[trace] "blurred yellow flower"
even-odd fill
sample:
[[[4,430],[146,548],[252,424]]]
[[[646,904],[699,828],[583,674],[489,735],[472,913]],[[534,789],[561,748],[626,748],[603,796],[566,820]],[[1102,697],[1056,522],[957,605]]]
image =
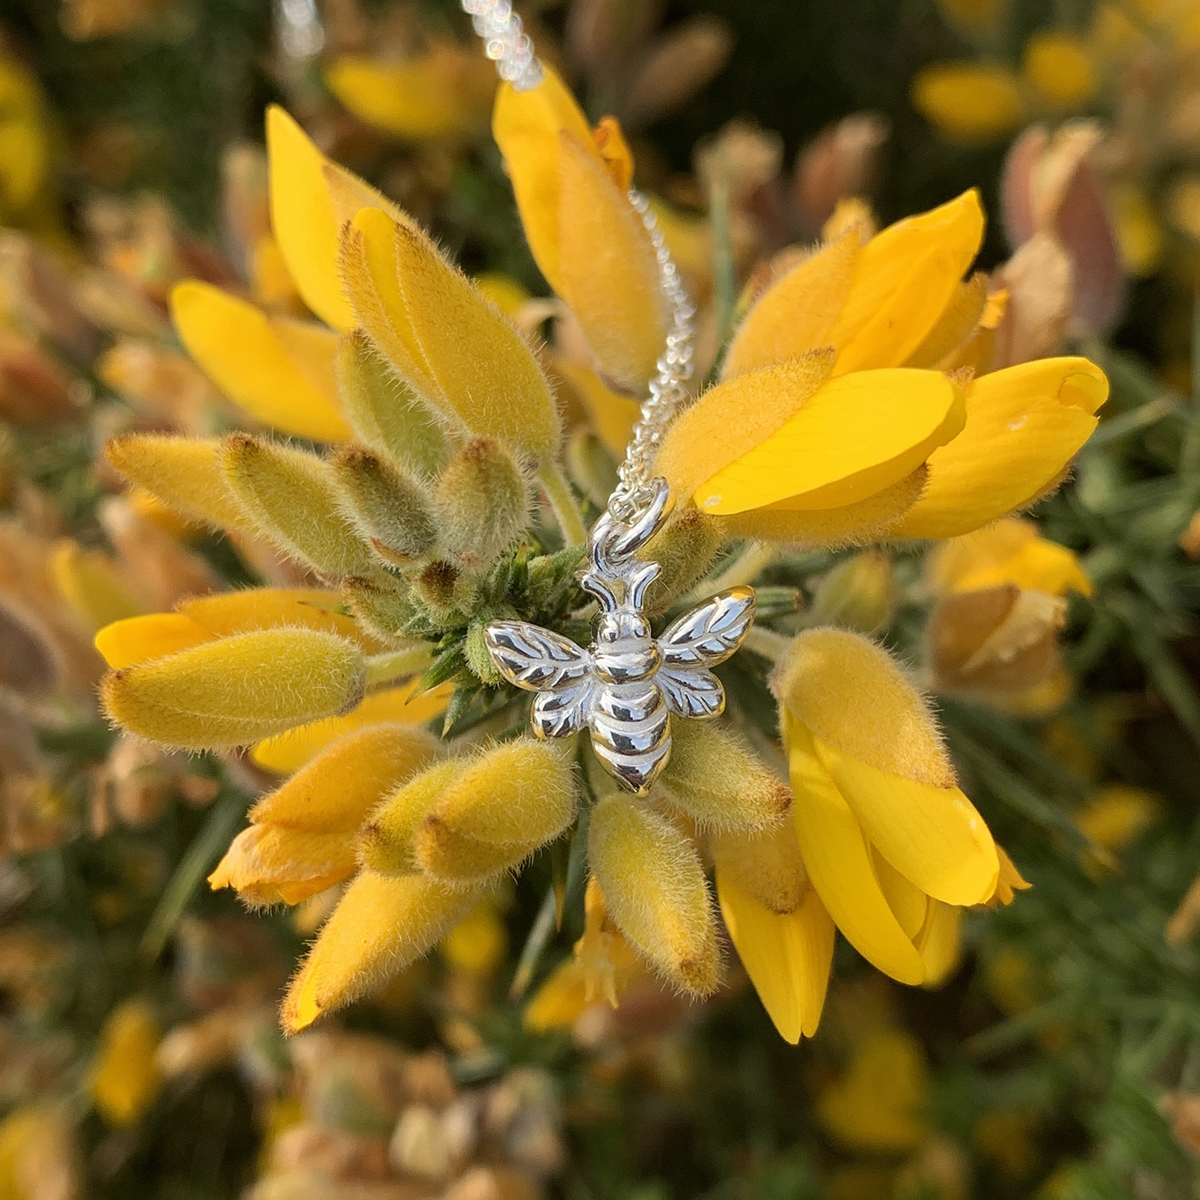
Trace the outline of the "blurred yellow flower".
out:
[[[968,143],[997,140],[1015,131],[1026,117],[1026,111],[1018,77],[1006,66],[982,62],[963,61],[938,63],[922,68],[913,81],[911,95],[913,106],[947,138]]]
[[[155,1016],[147,1001],[132,999],[123,1003],[109,1015],[101,1032],[97,1056],[90,1083],[91,1094],[97,1109],[113,1125],[128,1125],[139,1119],[154,1100],[161,1086],[161,1078],[156,1058],[161,1032]]]
[[[1023,70],[1026,81],[1045,105],[1055,111],[1064,112],[1077,111],[1094,97],[1097,86],[1096,72],[1087,48],[1080,39],[1069,33],[1052,30],[1045,30],[1034,34],[1025,44],[1023,55]]]

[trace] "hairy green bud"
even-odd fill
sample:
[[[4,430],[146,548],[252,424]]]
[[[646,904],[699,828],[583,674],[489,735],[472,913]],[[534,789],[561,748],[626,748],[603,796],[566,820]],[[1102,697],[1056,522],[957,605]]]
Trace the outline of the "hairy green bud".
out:
[[[334,452],[332,463],[336,477],[346,495],[350,514],[362,535],[384,560],[403,567],[433,548],[437,535],[435,516],[430,501],[422,487],[371,451],[355,445],[344,445]]]
[[[675,514],[638,555],[641,560],[658,562],[661,567],[660,575],[649,585],[646,597],[646,610],[652,614],[664,612],[681,595],[697,583],[704,575],[721,549],[723,538],[718,521],[694,508],[689,508]]]
[[[449,462],[438,481],[436,499],[440,518],[439,526],[444,546],[468,568],[482,568],[519,537],[526,527],[529,501],[529,487],[513,457],[497,442],[490,439],[478,438],[468,443]]]
[[[255,521],[263,536],[284,552],[327,577],[335,578],[364,570],[371,562],[369,550],[350,523],[341,515],[337,483],[329,463],[311,454],[274,444],[245,433],[235,433],[224,439],[220,451],[220,466],[231,491]]]
[[[403,630],[416,613],[409,589],[403,580],[379,571],[372,573],[345,577],[341,582],[341,593],[354,617],[367,631],[384,642],[407,642],[408,636]]]
[[[362,330],[354,330],[343,338],[339,346],[335,365],[342,408],[358,439],[396,465],[418,474],[433,477],[449,458],[450,449],[444,432],[429,408],[410,387],[396,376],[385,359],[374,350]]]
[[[832,624],[870,635],[880,632],[890,624],[895,604],[895,583],[891,565],[886,555],[875,549],[852,556],[832,568],[817,587],[810,612],[813,624]]]

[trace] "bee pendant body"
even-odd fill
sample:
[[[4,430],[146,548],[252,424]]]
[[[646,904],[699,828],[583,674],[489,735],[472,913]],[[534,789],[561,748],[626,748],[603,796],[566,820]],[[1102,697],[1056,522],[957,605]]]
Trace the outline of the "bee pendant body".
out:
[[[715,718],[724,708],[724,688],[709,669],[735,653],[753,618],[754,590],[744,586],[719,594],[677,620],[656,640],[642,611],[645,590],[660,572],[658,563],[637,561],[635,554],[667,520],[670,497],[664,480],[654,480],[652,500],[634,520],[623,524],[606,511],[597,523],[590,540],[591,567],[580,582],[601,604],[587,651],[560,634],[520,621],[495,621],[485,629],[485,641],[497,669],[512,684],[538,693],[530,716],[534,732],[541,738],[560,736],[588,727],[596,756],[623,786],[644,795],[665,766],[671,750],[671,717]]]

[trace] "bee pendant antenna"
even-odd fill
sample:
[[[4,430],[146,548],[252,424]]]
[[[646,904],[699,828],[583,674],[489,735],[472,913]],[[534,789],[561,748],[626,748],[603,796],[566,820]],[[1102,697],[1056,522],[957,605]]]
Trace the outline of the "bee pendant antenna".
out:
[[[710,669],[735,653],[754,617],[754,589],[742,586],[719,594],[679,618],[656,639],[642,610],[646,590],[660,572],[659,564],[638,558],[638,553],[668,520],[672,504],[666,480],[650,475],[661,440],[675,413],[688,399],[686,384],[693,374],[694,311],[645,195],[631,189],[628,200],[639,215],[653,244],[663,296],[671,316],[670,330],[619,473],[619,483],[589,537],[589,566],[581,585],[600,602],[591,644],[586,650],[562,635],[522,621],[495,621],[485,628],[485,642],[498,671],[512,684],[537,693],[530,718],[538,738],[564,736],[588,728],[597,758],[626,789],[645,795],[668,762],[673,718],[712,718],[724,711],[724,688]],[[461,0],[500,75],[517,91],[529,91],[543,81],[543,71],[510,0]]]

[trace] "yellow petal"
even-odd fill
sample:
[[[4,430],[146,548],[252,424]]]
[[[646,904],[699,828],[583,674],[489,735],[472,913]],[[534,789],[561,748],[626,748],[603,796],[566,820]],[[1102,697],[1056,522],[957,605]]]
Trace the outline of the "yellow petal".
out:
[[[916,943],[926,970],[924,986],[928,988],[939,986],[947,980],[959,963],[961,948],[961,938],[960,931],[963,909],[936,901],[931,901],[925,925],[917,937]]]
[[[809,890],[807,874],[791,820],[782,820],[772,828],[754,832],[725,830],[712,832],[708,838],[709,853],[723,879],[762,908],[778,915],[792,914],[801,906]]]
[[[854,228],[799,263],[764,292],[740,324],[726,354],[723,370],[725,378],[799,357],[832,344],[830,335],[849,294],[861,248],[860,232]]]
[[[351,1002],[426,953],[474,906],[483,889],[451,889],[420,876],[388,877],[362,871],[346,892],[324,927],[290,986],[281,1011],[284,1028],[297,1033],[326,1012]]]
[[[376,190],[348,172],[328,162],[296,122],[282,108],[272,105],[267,112],[267,139],[272,227],[285,261],[300,294],[309,308],[334,329],[346,331],[357,323],[342,290],[338,272],[338,249],[341,227],[360,206],[377,205],[399,218],[399,212]],[[339,185],[337,195],[331,187],[329,175],[335,175]]]
[[[349,732],[381,722],[396,721],[409,725],[420,725],[444,712],[452,692],[451,688],[444,686],[414,697],[415,682],[371,693],[346,715],[327,718],[291,729],[280,735],[261,742],[253,748],[251,757],[256,764],[268,770],[288,774],[300,768],[329,743]]]
[[[205,525],[241,532],[255,532],[256,526],[228,485],[218,461],[222,440],[148,434],[127,434],[110,440],[105,447],[105,457],[114,468],[172,509]]]
[[[804,860],[812,883],[837,927],[864,957],[883,972],[903,983],[920,984],[925,976],[921,958],[894,915],[880,887],[861,829],[843,797],[813,752],[811,739],[797,722],[790,721],[786,733],[794,798],[793,817]]]
[[[1040,537],[1036,525],[1030,521],[1010,517],[968,535],[945,542],[927,557],[927,572],[931,587],[936,593],[951,594],[983,590],[1010,584],[1054,596],[1062,596],[1072,589],[1086,596],[1091,594],[1092,585],[1074,553],[1066,547]]]
[[[1086,45],[1074,34],[1052,30],[1041,30],[1030,37],[1025,45],[1023,55],[1023,70],[1026,81],[1049,106],[1060,111],[1071,111],[1086,105],[1097,89],[1097,75]]]
[[[901,481],[963,428],[963,398],[951,381],[939,372],[902,369],[857,372],[825,382],[778,431],[701,484],[693,495],[698,508],[719,516],[774,505],[787,510],[825,509],[857,503]],[[787,368],[768,368],[733,381],[761,380],[762,387],[772,386],[764,377]]]
[[[364,664],[358,649],[338,636],[308,630],[277,629],[246,633],[195,646],[171,656],[109,673],[102,683],[101,696],[107,716],[137,735],[153,741],[195,750],[246,744],[318,718],[344,712],[356,704],[364,688]]]
[[[945,205],[889,225],[866,244],[859,255],[853,285],[828,340],[839,352],[834,374],[869,368],[901,365],[919,348],[952,300],[981,245],[985,221],[978,194],[973,188]]]
[[[497,91],[492,130],[511,178],[524,230],[537,265],[553,289],[562,296],[562,282],[559,267],[559,226],[560,210],[559,131],[564,131],[585,146],[593,144],[591,130],[572,94],[554,71],[547,68],[539,86],[518,92],[505,82]]]
[[[1061,475],[1098,423],[1093,414],[1107,400],[1108,381],[1100,369],[1084,358],[1055,358],[1018,365],[977,378],[966,393],[966,425],[956,439],[929,455],[930,480],[924,495],[892,531],[898,537],[947,538],[970,532],[1033,501]]]
[[[944,135],[951,140],[970,143],[996,140],[1016,130],[1024,118],[1024,104],[1016,77],[1008,68],[985,63],[965,62],[944,62],[928,66],[919,71],[913,82],[911,98],[914,107]]]
[[[869,841],[890,864],[921,891],[948,904],[971,905],[987,900],[995,888],[999,867],[995,845],[986,825],[967,797],[957,787],[939,788],[883,771],[813,739],[815,752],[849,805]]]
[[[657,459],[654,470],[668,480],[677,498],[690,497],[703,482],[751,451],[787,425],[829,375],[833,352],[819,351],[798,359],[740,375],[707,391],[672,423]]]
[[[350,437],[350,430],[339,410],[333,368],[338,336],[323,327],[266,315],[254,306],[207,283],[190,280],[176,286],[171,293],[171,312],[177,330],[189,353],[222,391],[252,416],[284,432],[313,440],[340,441]]]
[[[483,87],[472,86],[476,66],[484,67],[473,48],[463,48],[436,42],[428,52],[399,62],[390,62],[359,55],[345,55],[335,59],[326,72],[326,82],[336,97],[358,118],[400,137],[417,140],[444,138],[464,133],[484,122],[491,93],[496,85],[490,71],[482,77]]]
[[[796,1045],[801,1035],[814,1036],[823,1008],[834,948],[834,925],[816,893],[810,889],[799,909],[782,916],[761,906],[730,882],[718,868],[716,879],[720,908],[732,941],[758,995],[783,1039]]]
[[[200,624],[179,613],[155,613],[118,620],[100,629],[95,638],[95,645],[110,668],[116,669],[150,661],[211,640],[213,635]]]
[[[657,358],[664,353],[668,321],[653,245],[640,217],[613,181],[590,141],[585,145],[566,132],[559,134],[559,293],[579,322],[600,374],[619,388],[637,395],[655,374]]]
[[[982,272],[978,272],[967,281],[958,285],[936,323],[929,331],[922,342],[910,354],[903,365],[914,367],[937,367],[944,370],[943,363],[953,354],[962,352],[984,318],[988,305],[987,276]]]
[[[302,627],[334,633],[358,644],[366,654],[380,653],[384,647],[362,629],[354,619],[343,612],[344,602],[339,593],[320,588],[251,588],[188,599],[178,605],[175,611],[199,624],[213,637],[278,626]]]
[[[603,892],[609,914],[627,939],[678,987],[694,995],[708,995],[718,986],[719,958],[712,906],[701,864],[692,843],[670,822],[642,802],[625,795],[612,794],[593,807],[588,836],[589,865]]]
[[[532,352],[515,327],[462,273],[448,263],[425,235],[402,225],[393,224],[393,255],[405,303],[405,315],[436,392],[426,399],[442,408],[476,436],[493,437],[534,460],[549,458],[556,451],[560,432],[557,412],[547,381]],[[355,219],[354,228],[362,229],[362,213]]]
[[[883,858],[875,848],[870,847],[870,858],[877,880],[891,910],[908,938],[915,941],[926,921],[930,900],[928,896],[902,875]]]
[[[99,630],[110,623],[142,613],[147,606],[131,592],[117,574],[113,564],[103,552],[87,550],[73,539],[67,538],[55,543],[49,563],[54,583],[59,594],[81,621],[92,630]]]

